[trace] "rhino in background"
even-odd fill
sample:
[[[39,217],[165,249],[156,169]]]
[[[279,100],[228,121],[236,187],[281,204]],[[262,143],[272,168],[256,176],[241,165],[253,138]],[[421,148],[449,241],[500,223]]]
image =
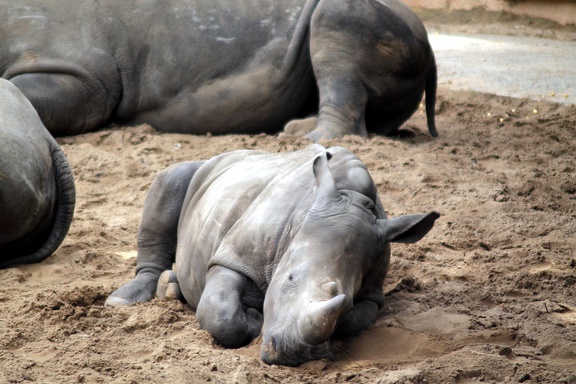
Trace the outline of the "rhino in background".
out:
[[[5,268],[15,264],[39,262],[51,255],[60,245],[68,231],[73,217],[75,202],[75,188],[73,176],[64,154],[56,142],[45,128],[34,108],[22,93],[10,82],[0,79],[0,268]]]
[[[139,232],[136,277],[109,296],[105,305],[118,306],[151,300],[156,295],[182,297],[193,309],[202,328],[208,330],[219,344],[232,348],[245,346],[263,331],[262,358],[267,364],[298,365],[310,359],[332,358],[329,341],[333,334],[354,335],[373,323],[383,302],[383,285],[390,259],[390,242],[412,243],[421,239],[432,227],[439,215],[435,212],[421,215],[409,215],[387,219],[372,179],[361,160],[343,147],[324,148],[318,144],[300,151],[280,154],[244,150],[223,154],[204,162],[185,162],[170,167],[156,177],[147,196]]]
[[[367,135],[368,130],[383,134],[392,134],[417,110],[425,90],[428,127],[432,136],[437,136],[434,119],[437,76],[435,60],[423,24],[409,8],[397,0],[257,0],[248,2],[231,0],[175,0],[171,2],[131,0],[63,0],[47,2],[43,0],[0,0],[0,76],[14,83],[34,105],[46,127],[54,135],[71,135],[94,130],[109,122],[147,123],[164,132],[204,134],[275,132],[286,126],[287,133],[306,135],[313,140],[330,139],[348,134]],[[316,113],[317,118],[301,119]]]

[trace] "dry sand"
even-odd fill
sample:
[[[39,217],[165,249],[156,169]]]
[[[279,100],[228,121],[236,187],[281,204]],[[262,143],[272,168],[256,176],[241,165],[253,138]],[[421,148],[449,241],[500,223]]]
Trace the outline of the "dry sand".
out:
[[[259,358],[260,340],[234,351],[221,348],[199,327],[192,310],[176,301],[158,300],[125,308],[104,308],[104,299],[117,287],[132,278],[135,264],[136,236],[144,198],[155,174],[175,162],[206,158],[238,148],[287,151],[306,147],[309,141],[268,135],[193,136],[158,133],[148,126],[110,128],[95,133],[59,139],[74,171],[77,188],[77,208],[70,232],[60,249],[42,264],[0,270],[0,383],[161,383],[432,383],[515,382],[576,383],[576,107],[541,101],[531,101],[440,88],[437,108],[440,137],[433,140],[428,134],[422,109],[407,122],[401,137],[346,137],[325,144],[347,146],[367,164],[389,216],[438,210],[443,215],[428,236],[415,245],[394,245],[390,272],[384,287],[388,300],[376,323],[357,337],[334,341],[335,361],[313,361],[296,368],[266,366]]]

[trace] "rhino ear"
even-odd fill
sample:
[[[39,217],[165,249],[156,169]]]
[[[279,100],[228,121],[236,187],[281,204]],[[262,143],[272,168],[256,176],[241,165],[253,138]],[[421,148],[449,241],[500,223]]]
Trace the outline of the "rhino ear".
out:
[[[324,153],[315,158],[313,164],[313,172],[316,180],[317,192],[317,198],[332,197],[337,197],[338,193],[335,181],[327,161],[333,156],[327,152]]]
[[[410,243],[415,243],[424,237],[432,228],[436,219],[440,217],[440,214],[436,212],[432,212],[425,214],[407,215],[385,220],[378,220],[378,223],[381,240],[385,242]]]

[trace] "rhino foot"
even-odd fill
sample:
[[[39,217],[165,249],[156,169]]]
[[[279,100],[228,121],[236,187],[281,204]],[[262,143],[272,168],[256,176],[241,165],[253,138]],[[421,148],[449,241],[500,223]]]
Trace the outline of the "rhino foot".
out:
[[[256,309],[246,305],[243,301],[243,295],[250,283],[249,279],[244,275],[222,266],[216,265],[209,272],[206,279],[206,285],[196,310],[196,317],[200,324],[201,328],[208,331],[218,344],[226,348],[237,348],[245,346],[260,334],[263,322],[263,314]]]
[[[158,280],[158,275],[151,273],[140,273],[132,281],[120,287],[109,296],[106,301],[105,306],[115,307],[131,305],[135,303],[149,301],[154,298],[154,293],[156,289]]]
[[[378,314],[379,308],[378,304],[375,302],[367,300],[361,300],[354,305],[341,319],[339,324],[333,335],[340,337],[354,336],[366,329],[376,320]]]
[[[334,139],[339,137],[343,135],[332,134],[334,133],[326,132],[325,130],[315,129],[308,133],[305,137],[311,140],[315,143],[317,143],[321,141],[326,141]]]
[[[177,299],[184,302],[184,299],[179,286],[175,272],[172,270],[167,270],[162,273],[158,281],[156,292],[156,298],[162,298]]]
[[[284,133],[292,136],[303,137],[307,135],[311,132],[316,129],[318,120],[316,116],[310,117],[303,119],[299,119],[290,121],[285,125],[284,129]]]
[[[345,135],[337,130],[332,130],[318,127],[318,116],[303,119],[293,120],[289,122],[285,125],[284,130],[281,135],[300,137],[304,137],[310,139],[316,143],[320,141],[328,141]]]

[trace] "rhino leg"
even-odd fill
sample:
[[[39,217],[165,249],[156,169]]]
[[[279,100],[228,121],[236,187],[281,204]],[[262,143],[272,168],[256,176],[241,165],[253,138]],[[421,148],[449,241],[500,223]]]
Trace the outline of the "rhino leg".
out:
[[[310,27],[310,54],[319,92],[319,111],[317,128],[306,136],[314,141],[336,138],[348,134],[367,136],[365,120],[365,112],[368,94],[361,75],[366,71],[363,67],[363,56],[358,54],[367,48],[362,29],[354,28],[348,20],[356,10],[362,8],[354,2],[322,0],[314,12]],[[359,19],[364,23],[367,19],[360,15]]]
[[[377,317],[380,308],[376,302],[368,300],[362,300],[355,303],[353,307],[342,317],[338,326],[335,331],[335,335],[340,337],[353,336],[368,328],[370,324],[374,323]]]
[[[338,137],[349,134],[367,136],[367,119],[371,129],[373,119],[378,125],[394,120],[392,124],[384,124],[379,131],[384,134],[391,134],[417,109],[423,93],[429,71],[430,49],[424,46],[426,40],[424,27],[415,26],[419,21],[404,5],[389,5],[377,0],[356,1],[320,0],[310,23],[310,54],[319,92],[319,112],[318,127],[306,136],[314,141]],[[415,34],[423,34],[421,38],[416,39]]]
[[[329,78],[324,77],[318,80],[318,84],[320,93],[320,100],[319,113],[317,127],[305,136],[315,142],[322,140],[328,140],[348,135],[368,136],[365,119],[365,111],[368,98],[365,90],[360,82],[350,80],[354,77],[348,74],[351,72],[342,72],[341,76]]]
[[[109,71],[116,76],[109,76],[102,74],[98,77],[79,67],[69,68],[71,64],[65,65],[46,63],[36,69],[40,72],[8,73],[10,81],[17,86],[33,105],[45,126],[52,135],[57,136],[77,134],[93,130],[108,121],[119,102],[122,94],[121,83],[116,70]],[[35,69],[30,67],[30,71]]]
[[[259,335],[263,322],[263,316],[260,311],[245,304],[244,296],[251,283],[247,277],[237,272],[221,266],[215,266],[208,272],[206,284],[196,311],[196,316],[202,328],[210,332],[214,339],[221,345],[227,348],[238,348],[247,344]]]
[[[177,239],[177,230],[180,213],[190,181],[203,162],[183,162],[168,168],[157,175],[152,184],[145,201],[143,214],[138,235],[138,252],[135,278],[112,293],[106,301],[105,305],[112,306],[119,306],[148,301],[154,297],[161,273],[172,268],[175,258]]]

